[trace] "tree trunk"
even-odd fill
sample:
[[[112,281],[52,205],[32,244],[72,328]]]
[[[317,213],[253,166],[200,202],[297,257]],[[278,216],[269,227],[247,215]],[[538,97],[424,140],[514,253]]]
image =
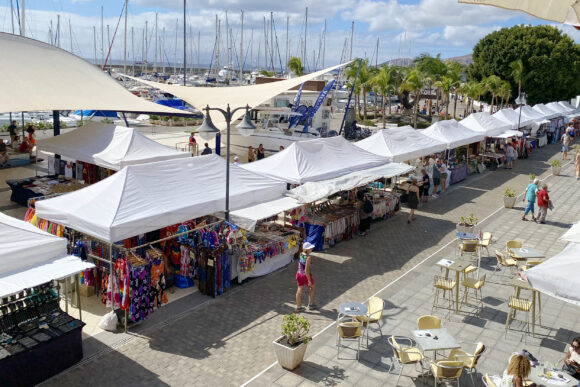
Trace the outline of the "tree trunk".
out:
[[[454,101],[453,118],[456,119],[456,113],[457,101],[457,97],[458,97],[456,93],[455,96]]]
[[[366,93],[363,89],[363,120],[366,121],[367,119],[367,104]]]
[[[432,101],[430,97],[431,97],[431,93],[432,89],[430,84],[429,86],[429,97],[427,106],[428,110],[427,114],[430,118],[431,114]]]
[[[388,99],[389,111],[389,115],[391,115],[391,95],[389,92]]]
[[[386,108],[385,103],[385,96],[383,93],[382,98],[382,118],[383,128],[385,128],[385,124],[386,120],[385,113]]]
[[[417,129],[417,124],[419,105],[420,100],[419,96],[420,90],[416,90],[417,100],[415,104],[414,119],[414,128]]]
[[[448,92],[447,96],[447,100],[445,112],[445,120],[449,119],[448,118],[448,111],[449,105],[450,95]]]
[[[490,107],[490,113],[488,114],[492,115],[493,111],[493,110],[495,95],[492,94],[491,106]]]
[[[377,101],[377,94],[378,93],[374,92],[374,118],[376,119],[378,118]]]
[[[438,114],[439,110],[439,88],[436,88],[436,114]]]

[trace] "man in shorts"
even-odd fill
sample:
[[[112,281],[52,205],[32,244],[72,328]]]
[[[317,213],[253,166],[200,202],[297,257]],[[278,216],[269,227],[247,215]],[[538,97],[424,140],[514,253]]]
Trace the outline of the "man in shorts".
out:
[[[566,133],[564,133],[561,140],[562,142],[562,159],[565,160],[567,159],[567,152],[569,151],[569,147],[571,139],[569,135]]]
[[[437,158],[434,165],[433,166],[433,173],[432,171],[433,182],[432,197],[434,198],[438,198],[437,193],[438,186],[441,184],[441,169],[442,167],[441,162],[439,158]]]

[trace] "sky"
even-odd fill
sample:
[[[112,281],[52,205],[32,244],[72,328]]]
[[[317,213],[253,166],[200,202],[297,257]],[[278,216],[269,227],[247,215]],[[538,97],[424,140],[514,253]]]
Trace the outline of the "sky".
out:
[[[352,44],[352,57],[367,57],[371,63],[381,63],[396,58],[410,58],[427,53],[445,58],[470,54],[474,45],[485,35],[500,28],[521,24],[553,24],[580,43],[580,32],[569,26],[542,21],[520,12],[479,5],[459,4],[455,0],[187,0],[186,25],[188,63],[209,64],[216,55],[216,14],[220,27],[218,66],[231,65],[237,69],[241,60],[246,68],[262,68],[266,67],[264,17],[268,36],[274,28],[274,56],[268,41],[268,62],[278,68],[286,63],[286,41],[289,56],[303,56],[303,41],[306,32],[306,60],[302,62],[309,71],[338,63],[350,57],[350,30],[354,21],[354,36]],[[124,5],[124,0],[26,0],[25,32],[26,36],[47,42],[51,40],[57,45],[57,19],[60,14],[60,47],[100,64],[108,53],[109,41],[113,40],[110,59],[116,62],[123,61],[125,43],[124,18],[120,18]],[[127,27],[127,63],[147,59],[149,63],[154,63],[156,54],[159,67],[164,63],[170,66],[183,61],[183,0],[129,0]],[[23,0],[0,0],[0,32],[12,32],[13,21],[16,34],[20,32],[20,19],[16,10]],[[243,44],[240,48],[242,10],[244,19]],[[323,50],[323,34],[326,20],[326,44]],[[305,32],[305,18],[308,6],[308,24]],[[286,22],[290,33],[286,38]],[[101,8],[104,16],[101,28]],[[10,17],[12,3],[14,18]],[[154,28],[157,17],[157,34]],[[273,26],[269,22],[272,14]]]

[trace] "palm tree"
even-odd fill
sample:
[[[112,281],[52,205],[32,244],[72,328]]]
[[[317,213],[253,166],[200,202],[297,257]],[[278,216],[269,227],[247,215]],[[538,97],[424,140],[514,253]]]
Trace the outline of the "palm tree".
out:
[[[366,121],[367,119],[367,94],[371,91],[372,87],[371,78],[371,72],[368,66],[368,59],[364,59],[362,64],[360,68],[358,81],[360,82],[362,95],[363,95],[363,120]]]
[[[455,93],[454,106],[453,113],[453,117],[456,118],[457,96],[457,90],[461,84],[461,75],[462,67],[460,63],[453,61],[446,63],[447,70],[446,75],[448,77],[452,80],[452,89]]]
[[[441,80],[437,81],[434,83],[435,87],[439,88],[444,95],[445,97],[445,108],[446,106],[445,115],[445,119],[449,118],[448,117],[448,110],[449,106],[450,94],[451,91],[454,86],[454,82],[452,78],[446,76],[442,76]]]
[[[501,97],[501,101],[500,108],[504,106],[504,100],[506,105],[508,103],[510,98],[511,98],[511,84],[507,81],[502,81],[502,82],[499,89],[499,96]]]
[[[419,107],[420,93],[424,83],[422,72],[415,67],[409,70],[406,74],[405,78],[401,86],[401,90],[412,91],[414,94],[414,128],[417,129],[418,107]]]
[[[304,73],[304,69],[301,63],[301,59],[298,57],[292,57],[288,60],[287,67],[297,76],[302,76]]]
[[[440,53],[435,58],[429,55],[424,53],[414,60],[417,68],[423,75],[424,83],[428,87],[430,93],[432,87],[447,71],[445,64],[440,58]],[[431,108],[432,102],[430,98],[428,104],[428,114],[431,115]],[[438,108],[439,93],[437,89],[437,96],[436,103]]]
[[[499,93],[502,81],[501,78],[495,75],[490,75],[482,80],[482,84],[486,92],[491,93],[492,97],[490,111],[490,116],[493,112],[493,109],[495,100]]]
[[[361,90],[360,83],[358,79],[354,80],[356,79],[359,66],[359,60],[355,60],[348,65],[345,71],[345,77],[347,81],[347,87],[352,89],[354,84],[353,93],[355,97],[355,111],[357,111],[360,117],[360,94]]]
[[[385,97],[389,97],[389,115],[391,111],[391,106],[390,95],[388,95],[391,90],[392,81],[391,77],[392,69],[385,64],[380,66],[377,73],[373,78],[372,82],[373,82],[375,92],[381,95],[382,105],[382,117],[383,129],[385,126]]]
[[[523,78],[524,72],[524,68],[523,63],[521,59],[518,59],[510,63],[512,77],[514,80],[518,85],[518,96],[521,95],[521,86]]]
[[[369,79],[368,81],[370,89],[369,91],[372,90],[374,95],[374,118],[376,119],[378,116],[378,103],[377,95],[379,94],[376,88],[376,83],[375,79],[379,71],[379,67],[371,67],[368,69],[369,75]]]
[[[274,72],[272,71],[265,70],[261,70],[260,73],[260,75],[262,75],[266,77],[272,77],[274,76]]]

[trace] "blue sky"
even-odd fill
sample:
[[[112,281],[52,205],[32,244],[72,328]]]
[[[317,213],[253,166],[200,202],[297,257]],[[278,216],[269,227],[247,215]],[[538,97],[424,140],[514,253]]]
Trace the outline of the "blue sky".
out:
[[[264,67],[264,17],[269,19],[270,11],[274,12],[274,22],[279,49],[278,61],[286,61],[286,21],[289,17],[289,54],[301,56],[305,8],[309,7],[307,38],[307,66],[322,66],[321,37],[325,18],[327,22],[325,65],[338,63],[344,54],[345,40],[349,38],[351,22],[355,22],[353,57],[367,56],[373,64],[376,60],[376,42],[379,38],[378,62],[400,57],[413,57],[425,52],[435,55],[439,53],[444,58],[471,53],[474,44],[488,33],[499,28],[519,24],[550,24],[519,12],[484,6],[460,4],[455,0],[292,0],[288,1],[256,0],[189,0],[187,14],[189,43],[187,56],[208,64],[215,46],[215,14],[221,21],[221,65],[227,64],[226,35],[226,11],[235,49],[232,53],[234,67],[239,53],[241,10],[244,10],[244,54],[246,66]],[[49,41],[49,28],[51,20],[55,31],[57,14],[61,15],[61,47],[70,50],[72,33],[73,53],[92,59],[94,55],[93,27],[95,27],[97,44],[97,60],[104,55],[101,51],[101,5],[104,11],[103,42],[107,46],[107,24],[112,38],[123,4],[123,0],[26,0],[27,36],[44,41]],[[144,55],[144,26],[148,21],[149,61],[154,62],[154,33],[155,13],[158,13],[158,39],[162,39],[165,27],[163,50],[158,56],[170,64],[182,56],[183,0],[130,0],[128,23],[128,56],[140,61]],[[0,31],[11,32],[10,0],[0,0]],[[122,60],[124,36],[122,20],[112,48],[112,59]],[[556,25],[579,43],[580,32],[564,25]],[[201,36],[198,56],[197,43],[198,32]],[[131,28],[133,26],[133,39],[131,44]],[[12,0],[14,7],[17,0]]]

